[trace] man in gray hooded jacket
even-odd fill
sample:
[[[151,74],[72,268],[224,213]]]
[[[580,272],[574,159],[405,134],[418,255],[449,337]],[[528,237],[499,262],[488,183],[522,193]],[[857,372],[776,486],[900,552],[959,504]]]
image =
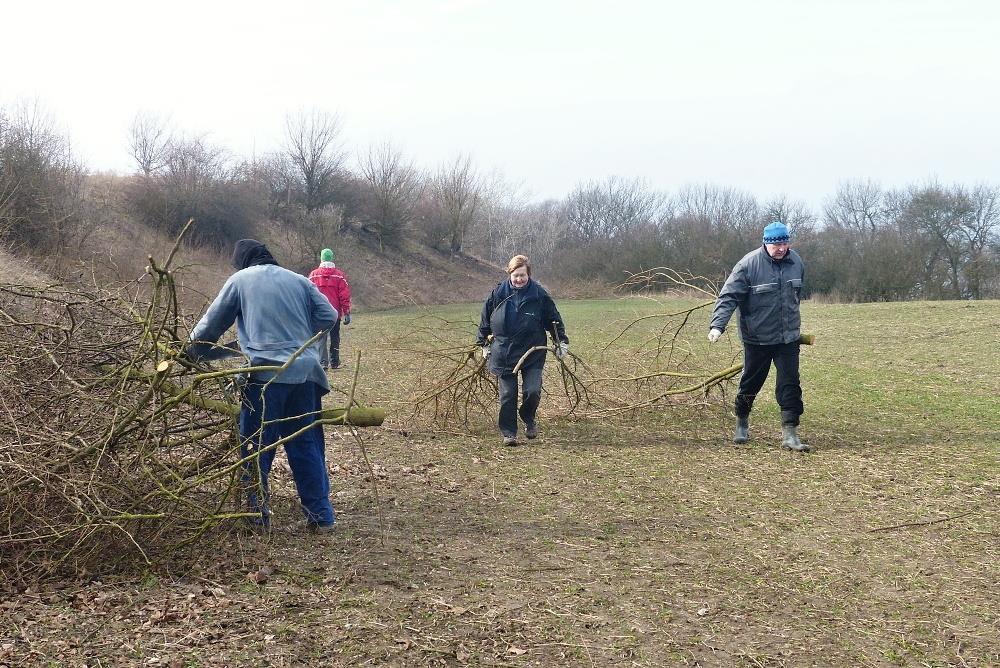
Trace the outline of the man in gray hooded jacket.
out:
[[[338,320],[338,312],[307,278],[279,266],[265,245],[251,238],[236,242],[231,262],[236,271],[225,283],[220,292],[191,333],[187,353],[193,359],[211,359],[218,348],[213,345],[235,321],[240,347],[252,366],[286,366],[283,371],[254,371],[243,389],[240,421],[241,455],[247,462],[242,473],[249,509],[258,516],[251,523],[255,530],[270,530],[269,476],[277,443],[282,440],[305,517],[305,528],[314,533],[329,533],[336,518],[328,496],[330,490],[322,425],[312,426],[321,410],[321,397],[330,391],[316,345],[302,347],[314,334],[328,329]]]
[[[782,446],[793,451],[808,451],[809,447],[800,441],[796,432],[803,406],[799,374],[800,300],[804,276],[804,267],[800,256],[789,248],[789,229],[781,222],[772,222],[763,229],[763,245],[738,261],[721,290],[713,312],[708,339],[713,343],[719,339],[736,308],[740,310],[740,332],[744,347],[744,366],[735,403],[737,422],[734,443],[745,443],[749,438],[749,417],[755,397],[765,382],[772,362],[777,370],[776,397],[781,410],[783,435]]]

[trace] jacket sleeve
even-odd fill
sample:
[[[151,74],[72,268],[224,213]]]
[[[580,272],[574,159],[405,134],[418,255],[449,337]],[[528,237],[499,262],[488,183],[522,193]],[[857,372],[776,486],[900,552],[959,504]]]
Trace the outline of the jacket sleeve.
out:
[[[234,323],[240,311],[240,301],[239,292],[235,285],[232,276],[226,282],[213,302],[199,321],[190,334],[190,342],[185,349],[186,354],[195,359],[206,359],[212,355],[214,344]]]
[[[309,302],[310,314],[310,324],[313,332],[318,332],[332,327],[340,316],[337,311],[315,285],[310,282],[306,291]]]
[[[488,338],[492,333],[490,321],[494,307],[495,291],[493,291],[485,301],[482,309],[476,344],[480,346],[486,346]]]
[[[346,274],[343,274],[339,292],[341,311],[341,316],[348,314],[351,310],[351,289]]]
[[[545,312],[545,324],[547,333],[551,336],[558,337],[557,342],[570,343],[565,331],[563,320],[551,296],[547,292],[544,294]],[[555,335],[553,332],[553,327],[555,330]]]
[[[710,328],[717,329],[724,331],[736,308],[745,300],[750,288],[747,276],[746,264],[741,261],[736,265],[723,286],[716,301],[711,320]]]

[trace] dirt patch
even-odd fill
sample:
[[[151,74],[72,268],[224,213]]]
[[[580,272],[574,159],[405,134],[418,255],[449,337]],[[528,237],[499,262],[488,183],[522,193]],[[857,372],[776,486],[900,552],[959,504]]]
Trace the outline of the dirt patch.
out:
[[[829,474],[835,463],[818,456],[808,460],[765,447],[734,449],[726,455],[693,440],[612,446],[620,435],[615,429],[598,436],[565,425],[568,436],[550,436],[527,448],[505,449],[488,438],[411,437],[386,429],[367,437],[382,494],[385,525],[380,527],[368,478],[346,438],[330,435],[330,463],[339,528],[328,538],[277,532],[268,539],[235,535],[216,561],[193,563],[185,574],[169,576],[154,568],[141,577],[77,581],[6,598],[1,658],[10,665],[162,665],[191,666],[256,665],[596,665],[901,665],[961,658],[970,665],[990,665],[998,659],[994,598],[997,518],[981,515],[941,526],[886,536],[863,532],[869,511],[850,489],[837,492]],[[277,471],[278,519],[289,522],[297,516],[287,472]],[[953,504],[982,490],[973,486],[953,492]]]

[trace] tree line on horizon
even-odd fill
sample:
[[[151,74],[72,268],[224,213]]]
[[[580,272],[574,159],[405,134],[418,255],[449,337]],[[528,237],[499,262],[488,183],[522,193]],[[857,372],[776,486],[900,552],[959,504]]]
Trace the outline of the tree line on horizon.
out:
[[[251,160],[234,154],[203,135],[184,134],[153,115],[137,114],[126,136],[135,172],[115,179],[98,178],[73,154],[70,142],[39,107],[24,104],[12,109],[0,108],[0,242],[26,252],[41,253],[81,247],[97,224],[112,224],[120,201],[130,217],[164,234],[176,234],[191,216],[199,221],[190,243],[223,250],[240,238],[281,233],[295,237],[308,255],[349,233],[385,251],[418,242],[444,252],[469,254],[502,266],[514,254],[525,253],[549,282],[596,281],[619,285],[629,273],[664,266],[721,282],[736,260],[759,244],[762,227],[775,219],[791,227],[794,244],[806,261],[809,292],[844,301],[886,301],[920,299],[976,299],[1000,297],[1000,185],[943,184],[935,180],[890,190],[866,179],[843,181],[818,213],[785,195],[763,201],[748,192],[710,184],[687,185],[671,193],[656,190],[642,180],[614,176],[580,183],[562,199],[534,200],[526,189],[477,166],[469,154],[460,154],[428,171],[390,142],[378,143],[351,154],[344,146],[342,124],[336,115],[314,110],[288,115],[282,148]]]

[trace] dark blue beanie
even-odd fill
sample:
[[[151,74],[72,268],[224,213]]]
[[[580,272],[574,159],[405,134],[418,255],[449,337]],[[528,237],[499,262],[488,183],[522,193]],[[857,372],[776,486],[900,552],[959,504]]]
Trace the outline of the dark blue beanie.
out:
[[[781,243],[786,243],[790,240],[788,228],[782,222],[772,222],[765,227],[763,231],[763,241],[766,244]]]

